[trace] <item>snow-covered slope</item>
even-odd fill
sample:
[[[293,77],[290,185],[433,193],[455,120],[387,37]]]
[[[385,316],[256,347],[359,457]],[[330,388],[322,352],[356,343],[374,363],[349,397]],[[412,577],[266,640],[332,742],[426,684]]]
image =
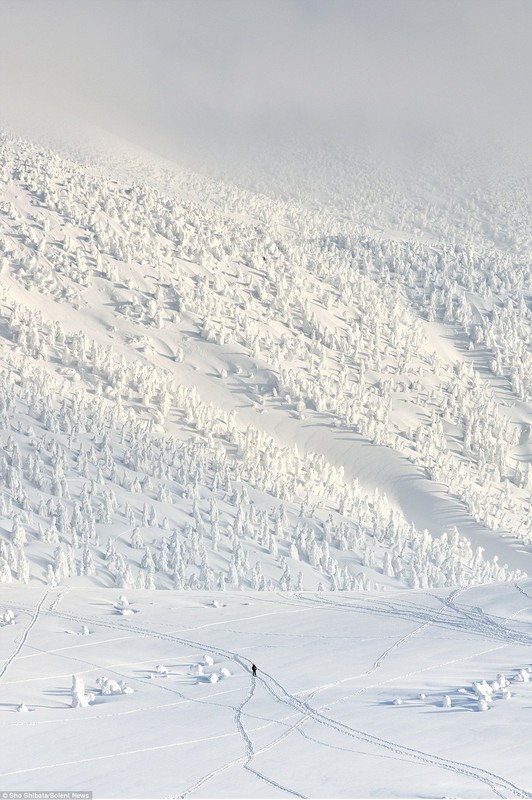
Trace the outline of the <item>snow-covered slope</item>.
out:
[[[357,202],[346,216],[337,205],[278,199],[200,176],[135,152],[76,154],[77,161],[6,135],[2,140],[0,226],[1,417],[3,453],[0,460],[2,532],[0,578],[124,587],[281,589],[423,587],[511,580],[529,569],[531,518],[529,243],[525,233],[526,200],[509,212],[513,189],[500,183],[483,205],[484,227],[472,199],[427,209],[421,230],[411,230],[412,202],[395,187],[394,208],[404,208],[404,231],[357,223]],[[385,200],[385,181],[362,174],[367,208]],[[520,219],[513,240],[495,234],[502,205],[506,219]]]
[[[474,168],[454,174],[431,162],[415,180],[368,163],[344,161],[333,152],[296,159],[236,181],[202,176],[122,144],[50,148],[6,135],[0,141],[0,578],[0,726],[3,730],[1,790],[89,790],[110,797],[531,797],[528,742],[530,644],[532,507],[530,245],[529,175],[484,180]]]
[[[14,623],[0,628],[4,664],[0,669],[1,784],[4,790],[94,791],[95,797],[401,797],[522,798],[532,796],[528,736],[532,693],[530,647],[532,588],[531,583],[460,590],[404,591],[386,594],[314,593],[295,594],[226,592],[221,604],[216,594],[134,591],[121,601],[117,590],[53,589],[3,587],[0,594],[1,611],[11,611]],[[77,699],[93,696],[88,706],[72,707],[72,676],[76,675]],[[256,679],[251,676],[252,661],[259,667]]]

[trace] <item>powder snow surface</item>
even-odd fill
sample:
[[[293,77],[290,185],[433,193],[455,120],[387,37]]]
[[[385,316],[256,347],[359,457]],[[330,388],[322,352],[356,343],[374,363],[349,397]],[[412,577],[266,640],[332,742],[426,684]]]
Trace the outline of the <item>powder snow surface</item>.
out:
[[[532,793],[529,742],[532,684],[518,674],[531,664],[532,583],[447,590],[378,593],[208,593],[130,591],[128,615],[122,614],[117,590],[2,588],[0,609],[12,609],[15,621],[0,628],[0,644],[4,661],[0,668],[1,790],[92,790],[95,797],[190,797],[223,798],[276,797],[530,797]],[[472,681],[493,681],[500,672],[507,676],[512,697],[506,701],[496,694],[487,712],[479,712]],[[80,676],[95,699],[87,708],[71,708],[71,675]],[[132,693],[102,695],[98,679],[104,677],[129,686]],[[256,680],[250,675],[252,661],[259,666]],[[451,708],[441,705],[445,694],[451,698]],[[16,713],[22,703],[30,713]]]

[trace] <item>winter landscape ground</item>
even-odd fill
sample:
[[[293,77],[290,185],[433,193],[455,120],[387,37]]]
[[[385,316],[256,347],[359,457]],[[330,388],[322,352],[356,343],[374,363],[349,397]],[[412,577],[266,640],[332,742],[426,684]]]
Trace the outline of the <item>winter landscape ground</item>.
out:
[[[532,793],[527,733],[532,705],[530,641],[532,586],[528,581],[532,516],[530,455],[530,273],[527,193],[501,183],[477,197],[465,194],[449,208],[443,193],[423,215],[395,174],[395,190],[365,163],[350,166],[343,191],[323,199],[300,179],[298,198],[281,199],[265,184],[262,192],[194,174],[130,147],[84,145],[66,154],[6,133],[2,139],[1,265],[1,541],[2,665],[0,672],[2,751],[1,790],[86,789],[108,797],[529,797]],[[362,196],[352,190],[356,181],[368,188]],[[347,208],[348,193],[363,200]]]
[[[226,143],[216,127],[210,157],[164,158],[139,144],[85,123],[73,132],[19,123],[0,129],[0,791],[92,791],[95,798],[458,798],[532,798],[529,733],[532,716],[532,177],[529,161],[508,140],[497,147],[483,135],[479,147],[452,135],[430,136],[418,117],[403,129],[415,142],[386,160],[381,151],[300,135],[254,140],[235,157],[218,158]],[[114,56],[124,43],[111,25],[107,45]],[[180,33],[181,70],[194,57]],[[132,95],[142,108],[142,80],[136,75]],[[121,77],[133,71],[127,40]],[[171,118],[161,89],[165,126]],[[0,57],[13,51],[13,33]],[[148,93],[156,111],[155,83]]]
[[[1,595],[17,623],[1,629],[5,659],[1,672],[2,790],[91,789],[96,796],[171,797],[530,797],[529,736],[532,684],[529,680],[532,583],[455,590],[337,593],[226,592],[222,603],[213,593],[134,591],[128,595],[130,615],[124,615],[116,590],[6,588]],[[71,708],[71,674],[78,675],[94,698],[88,707]],[[500,683],[486,713],[478,713],[481,681]],[[256,679],[249,674],[252,659],[260,666]],[[28,713],[15,713],[23,702]]]

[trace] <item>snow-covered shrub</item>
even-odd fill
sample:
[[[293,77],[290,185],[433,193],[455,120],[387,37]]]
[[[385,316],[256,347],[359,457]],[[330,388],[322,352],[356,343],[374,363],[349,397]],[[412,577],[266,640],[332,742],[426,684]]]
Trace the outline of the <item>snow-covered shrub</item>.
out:
[[[479,682],[473,682],[472,686],[475,693],[478,699],[485,699],[488,703],[492,701],[492,697],[493,693],[492,689],[484,679]]]
[[[91,695],[85,693],[85,687],[83,679],[77,675],[72,675],[71,704],[72,708],[87,707],[91,701]]]
[[[127,694],[135,692],[123,680],[119,681],[102,676],[96,680],[96,684],[99,686],[101,695],[110,696],[108,695]]]
[[[105,677],[101,677],[96,680],[97,685],[100,687],[100,691],[102,695],[110,695],[123,693],[121,688],[116,680]]]

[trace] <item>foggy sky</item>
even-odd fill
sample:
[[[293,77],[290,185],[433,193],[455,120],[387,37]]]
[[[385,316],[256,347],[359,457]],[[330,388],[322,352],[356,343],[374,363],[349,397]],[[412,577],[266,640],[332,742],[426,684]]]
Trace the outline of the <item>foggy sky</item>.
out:
[[[0,50],[0,123],[18,109],[35,118],[67,111],[143,145],[171,153],[200,137],[221,141],[236,134],[253,137],[258,130],[282,132],[289,129],[347,138],[376,131],[393,139],[397,132],[462,135],[511,140],[529,145],[532,140],[532,112],[529,98],[532,81],[532,1],[519,0],[0,0],[2,43]]]

